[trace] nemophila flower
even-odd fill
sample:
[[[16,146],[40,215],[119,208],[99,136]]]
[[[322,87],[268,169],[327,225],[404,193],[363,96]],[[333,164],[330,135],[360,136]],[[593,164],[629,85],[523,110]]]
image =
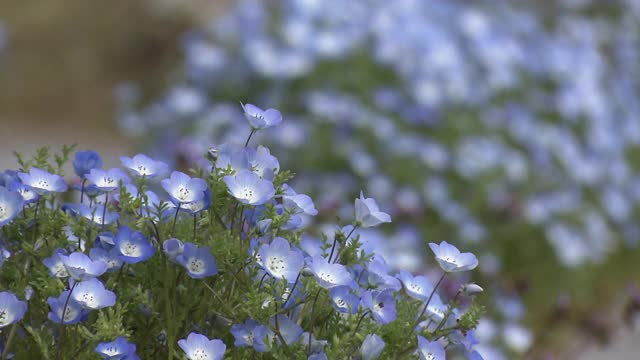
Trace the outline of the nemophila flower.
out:
[[[406,271],[402,271],[396,276],[401,280],[408,295],[416,299],[424,301],[427,299],[433,288],[430,281],[426,277],[422,276],[414,276]]]
[[[332,288],[338,286],[347,286],[354,287],[355,283],[347,269],[344,265],[338,264],[330,264],[323,256],[314,256],[309,264],[309,268],[314,275],[319,285],[324,288]]]
[[[118,336],[115,341],[109,342],[103,342],[98,344],[95,349],[95,352],[102,356],[103,359],[112,360],[121,360],[130,359],[130,356],[135,354],[136,350],[136,345],[127,341],[126,337]]]
[[[445,240],[439,244],[432,243],[428,244],[435,255],[436,260],[444,272],[460,272],[474,269],[478,265],[478,261],[475,255],[471,253],[461,253],[455,246],[448,244]]]
[[[46,300],[51,310],[48,315],[49,320],[59,324],[66,324],[64,325],[74,324],[85,320],[89,313],[89,311],[83,308],[79,303],[69,296],[70,291],[66,290],[57,297],[50,297]],[[65,303],[67,304],[66,309],[65,308]],[[64,318],[63,315],[63,310],[64,312]]]
[[[264,204],[273,198],[275,194],[275,189],[272,182],[261,178],[253,172],[248,170],[241,170],[237,172],[235,176],[225,176],[224,180],[228,187],[229,193],[239,201],[244,204],[256,206]]]
[[[6,225],[12,221],[22,208],[23,203],[23,199],[21,195],[17,192],[9,190],[3,187],[0,187],[0,226]]]
[[[66,256],[67,254],[66,250],[60,248],[56,248],[50,257],[44,259],[43,263],[49,270],[49,274],[54,277],[61,278],[69,277],[69,273],[66,268],[63,261],[62,256]]]
[[[108,225],[118,220],[119,216],[118,212],[113,212],[107,209],[105,209],[105,205],[101,204],[98,204],[91,207],[85,204],[66,204],[61,208],[65,211],[71,212],[73,215],[80,216],[85,218],[95,225],[101,225],[103,224]],[[104,218],[102,217],[104,212]]]
[[[111,232],[107,231],[105,232],[100,232],[96,237],[94,240],[94,247],[98,247],[107,250],[109,250],[115,247],[115,235]]]
[[[461,289],[464,294],[468,296],[474,295],[480,293],[484,291],[484,289],[478,285],[474,283],[468,283],[463,285],[462,285]]]
[[[307,360],[329,360],[324,352],[321,353],[316,353],[309,356]]]
[[[259,325],[259,323],[249,318],[247,318],[243,324],[234,324],[230,330],[233,335],[235,339],[234,346],[239,347],[243,347],[247,346],[252,347],[254,344],[254,332],[255,328]]]
[[[20,180],[18,176],[19,171],[8,169],[1,172],[0,173],[0,186],[4,187],[8,187],[11,183],[18,181],[19,182]]]
[[[445,350],[441,343],[436,340],[432,342],[429,341],[422,336],[418,335],[417,337],[418,341],[418,347],[417,352],[421,360],[446,360]]]
[[[80,282],[76,284],[71,295],[72,298],[85,308],[94,310],[115,305],[116,299],[116,295],[111,291],[107,290],[102,282],[95,278],[91,278],[91,279]]]
[[[299,252],[291,249],[288,240],[276,236],[270,244],[265,244],[260,247],[259,252],[260,258],[262,259],[263,267],[269,275],[277,279],[285,279],[288,283],[293,283],[297,277],[298,273],[301,271],[304,264],[304,256]]]
[[[367,268],[367,276],[368,282],[376,287],[381,290],[384,289],[391,289],[395,291],[399,291],[402,287],[400,281],[396,278],[388,274],[390,270],[388,266],[382,257],[376,256],[368,263]]]
[[[246,149],[247,157],[251,170],[261,178],[266,180],[273,181],[274,175],[278,173],[280,169],[280,166],[277,158],[271,155],[269,149],[260,145],[257,149],[249,148]]]
[[[176,258],[183,253],[184,249],[184,245],[181,240],[174,238],[163,241],[163,250],[166,255],[170,261],[176,262]]]
[[[254,330],[254,339],[253,346],[256,351],[261,353],[269,351],[269,349],[273,342],[276,337],[276,335],[268,326],[264,325],[257,325]]]
[[[33,190],[30,186],[22,184],[20,181],[14,181],[9,184],[8,189],[12,191],[18,192],[21,196],[23,200],[24,205],[30,204],[36,202],[39,198],[38,193]]]
[[[115,247],[117,248],[121,255],[122,260],[126,263],[133,264],[146,260],[155,254],[155,249],[149,240],[145,237],[143,233],[138,231],[131,231],[131,229],[125,226],[123,226],[118,229],[118,233],[114,240],[115,240]]]
[[[328,344],[328,340],[317,340],[314,335],[308,332],[304,332],[299,339],[299,343],[304,345],[306,347],[310,345],[310,349],[311,353],[323,353],[325,348]]]
[[[67,241],[66,249],[72,252],[78,250],[84,253],[86,241],[77,237],[73,232],[72,227],[67,225],[63,227],[63,231]]]
[[[431,299],[425,311],[428,318],[437,324],[443,319],[447,311],[448,306],[442,302],[441,298],[438,294],[434,294]],[[419,308],[422,310],[425,304],[424,304]]]
[[[210,206],[212,198],[212,194],[210,190],[206,189],[203,197],[199,200],[189,203],[183,204],[181,207],[186,213],[191,214],[197,214],[204,210],[208,209]]]
[[[351,293],[351,288],[348,286],[338,286],[330,289],[330,298],[332,302],[332,306],[339,312],[344,313],[349,313],[353,314],[357,313],[358,308],[360,300],[359,297]]]
[[[186,339],[182,339],[178,341],[178,344],[182,350],[186,353],[187,358],[190,360],[218,360],[222,359],[227,347],[222,341],[217,339],[209,340],[206,336],[191,332]]]
[[[283,199],[283,203],[286,209],[296,209],[296,212],[301,212],[307,215],[315,216],[318,213],[316,209],[312,199],[308,195],[302,194],[297,194],[291,187],[287,187],[285,193],[282,197]]]
[[[5,291],[0,293],[0,328],[13,324],[22,319],[27,309],[27,303],[18,299],[15,294]]]
[[[34,191],[40,195],[44,195],[53,192],[64,192],[69,188],[62,177],[34,167],[30,169],[29,173],[19,173],[18,176],[23,184],[31,187]]]
[[[205,192],[207,189],[207,185],[204,180],[197,178],[192,178],[181,172],[173,171],[169,179],[162,179],[161,184],[164,189],[169,195],[172,202],[177,206],[181,204],[191,203],[200,200],[205,196]]]
[[[258,221],[256,224],[256,226],[259,232],[259,234],[265,234],[270,230],[273,220],[271,219],[265,219]]]
[[[95,247],[90,250],[89,255],[91,259],[95,261],[99,261],[107,264],[107,268],[106,272],[114,272],[119,269],[124,264],[123,257],[118,248],[114,247],[107,249],[100,247]]]
[[[292,320],[287,316],[283,314],[278,314],[270,319],[270,323],[273,329],[278,329],[287,346],[295,343],[299,340],[303,333],[302,327]]]
[[[191,243],[186,243],[182,253],[176,257],[176,261],[186,269],[189,276],[193,278],[202,278],[215,275],[219,272],[214,257],[209,251],[209,247],[199,247]]]
[[[382,338],[375,334],[368,334],[365,338],[360,348],[360,352],[363,360],[373,360],[378,358],[382,352],[385,346],[385,343]]]
[[[152,178],[157,177],[163,175],[168,172],[168,165],[162,161],[158,161],[154,160],[143,154],[138,154],[131,158],[123,156],[120,159],[123,165],[123,166],[130,170],[133,175],[140,177]]]
[[[387,223],[391,222],[391,217],[386,213],[379,210],[378,206],[373,198],[364,198],[362,191],[359,198],[355,200],[355,211],[356,223],[363,227],[373,227],[383,223]]]
[[[379,323],[384,324],[394,321],[397,317],[397,313],[395,305],[395,301],[393,297],[393,293],[391,289],[381,291],[369,290],[364,292],[361,299],[361,304],[370,310],[373,316]]]
[[[100,156],[97,152],[90,150],[80,151],[76,152],[73,162],[74,171],[79,177],[84,178],[93,169],[98,169],[102,167],[102,160]]]
[[[103,274],[107,269],[108,265],[100,261],[94,261],[86,255],[80,252],[75,252],[68,255],[59,254],[58,256],[60,257],[67,271],[72,278],[77,281],[92,279]]]
[[[230,169],[234,173],[244,169],[245,170],[250,170],[251,166],[249,162],[247,148],[234,144],[228,143],[221,145],[218,149],[218,157],[215,164],[216,168],[226,170]]]
[[[130,182],[130,177],[121,169],[117,168],[113,168],[109,170],[96,169],[92,169],[86,177],[89,181],[97,187],[100,191],[105,192],[111,192],[117,189],[121,180],[124,185]]]
[[[279,125],[282,121],[282,115],[279,110],[274,109],[270,109],[264,110],[252,104],[241,104],[244,111],[244,115],[250,124],[253,129],[257,130]]]

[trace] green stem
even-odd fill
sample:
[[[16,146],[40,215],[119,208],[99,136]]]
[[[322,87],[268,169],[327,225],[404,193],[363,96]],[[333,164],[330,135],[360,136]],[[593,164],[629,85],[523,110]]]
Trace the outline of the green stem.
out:
[[[415,323],[411,330],[409,337],[411,337],[415,331],[415,329],[420,322],[421,317],[424,315],[431,300],[437,289],[446,276],[446,272],[442,274],[442,275],[430,294],[425,304],[423,309],[417,318]]]
[[[1,360],[5,360],[12,342],[13,338],[14,337],[17,323],[14,323],[12,326],[8,336],[8,338],[3,351],[1,355]]]

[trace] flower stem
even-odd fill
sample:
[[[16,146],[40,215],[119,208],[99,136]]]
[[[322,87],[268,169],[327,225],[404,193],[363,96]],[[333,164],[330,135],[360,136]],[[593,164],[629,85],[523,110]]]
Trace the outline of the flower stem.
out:
[[[358,227],[357,225],[354,225],[351,230],[345,238],[345,245],[338,252],[334,261],[334,264],[338,262],[341,256],[341,254],[343,250],[346,245],[346,242],[351,236]],[[331,259],[333,255],[335,248],[337,240],[337,236],[334,236],[334,240],[332,248],[330,255],[327,262],[331,263]]]
[[[86,179],[83,179],[81,186],[81,192],[80,196],[81,195],[80,201],[81,205],[83,203],[84,193],[86,181]]]
[[[253,129],[252,129],[246,141],[244,146],[245,148],[247,147],[249,143],[251,138],[255,132],[257,130]]]
[[[105,223],[105,219],[107,206],[109,197],[109,193],[107,191],[105,194],[104,208],[103,206],[102,219],[101,217],[102,222],[101,227],[101,231],[104,231]]]
[[[61,316],[60,331],[60,345],[58,351],[58,358],[63,358],[61,357],[63,350],[64,346],[64,342],[65,336],[64,338],[65,328],[64,326],[65,322],[65,316],[69,301],[73,291],[78,283],[78,281],[74,281],[74,283],[71,287],[68,295],[65,301],[65,303],[63,307],[63,311]]]
[[[172,224],[171,238],[173,238],[174,237],[175,229],[177,221],[178,214],[180,210],[181,206],[181,204],[180,202],[176,208],[176,211],[174,217],[173,226]]]
[[[436,285],[431,292],[421,312],[417,318],[415,323],[411,330],[409,337],[411,337],[415,331],[415,329],[420,322],[421,317],[423,316],[431,300],[437,289],[446,276],[446,272],[444,273],[443,273]]]

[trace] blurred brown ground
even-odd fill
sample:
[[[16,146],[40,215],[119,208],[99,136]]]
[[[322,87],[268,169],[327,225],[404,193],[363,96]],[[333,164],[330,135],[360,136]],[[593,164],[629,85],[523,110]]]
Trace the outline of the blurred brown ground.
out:
[[[140,84],[143,95],[151,97],[159,93],[180,60],[178,38],[191,24],[202,19],[210,18],[223,11],[229,0],[179,2],[175,0],[121,0],[99,1],[54,0],[40,1],[18,0],[1,0],[0,5],[0,20],[8,29],[8,48],[0,57],[0,168],[15,167],[11,151],[16,150],[31,154],[37,146],[51,145],[57,148],[64,144],[78,143],[80,148],[92,148],[104,154],[108,164],[114,164],[117,156],[133,151],[133,146],[118,132],[114,119],[113,88],[120,82],[130,80]]]

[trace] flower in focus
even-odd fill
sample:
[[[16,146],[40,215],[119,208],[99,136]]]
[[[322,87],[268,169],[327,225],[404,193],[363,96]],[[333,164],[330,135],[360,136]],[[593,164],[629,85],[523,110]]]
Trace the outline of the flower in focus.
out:
[[[445,349],[437,340],[432,342],[429,341],[422,336],[418,335],[418,353],[421,360],[445,360]]]
[[[225,176],[224,180],[228,187],[230,194],[243,204],[256,206],[264,204],[273,198],[275,194],[275,190],[272,182],[260,178],[258,175],[251,171],[247,170],[239,170],[235,176]]]
[[[293,283],[297,277],[304,264],[304,257],[299,251],[291,250],[289,242],[283,238],[277,237],[269,244],[262,245],[259,250],[259,255],[265,269],[269,275],[277,279],[286,279],[286,282]]]
[[[71,296],[76,301],[85,308],[94,310],[115,305],[116,299],[116,295],[105,288],[102,282],[95,278],[80,282],[76,284]]]
[[[363,360],[373,360],[378,358],[385,347],[385,343],[382,338],[375,334],[368,334],[365,338],[360,348],[361,355]]]
[[[114,168],[109,170],[96,169],[92,169],[86,177],[97,189],[103,192],[110,192],[117,189],[121,180],[124,185],[130,182],[129,176],[121,169],[117,168]]]
[[[0,226],[5,225],[12,221],[22,208],[23,203],[23,199],[21,195],[17,192],[9,190],[3,187],[0,187]]]
[[[18,299],[15,294],[5,291],[0,293],[0,328],[13,324],[22,319],[27,309],[27,303]]]
[[[282,121],[282,115],[279,110],[274,109],[270,109],[264,110],[252,104],[242,104],[245,116],[248,121],[253,129],[257,130],[275,126],[279,125]]]
[[[49,297],[47,301],[51,310],[48,315],[48,319],[56,323],[60,324],[62,323],[66,325],[73,324],[83,321],[89,313],[89,310],[83,308],[79,303],[69,296],[70,291],[66,290],[60,294],[57,298],[53,297]],[[64,310],[64,316],[62,315]]]
[[[361,191],[360,198],[355,199],[355,211],[356,223],[363,227],[373,227],[378,225],[382,223],[387,223],[391,222],[391,217],[386,213],[379,210],[378,206],[373,198],[365,198]]]
[[[472,270],[478,265],[478,261],[475,255],[471,253],[462,253],[454,246],[444,241],[439,244],[431,243],[429,245],[434,254],[438,263],[444,272],[458,272]]]
[[[28,173],[18,173],[18,176],[24,185],[30,186],[34,191],[40,195],[44,195],[53,192],[65,192],[68,188],[67,184],[61,176],[53,174],[38,168],[32,167]]]
[[[176,257],[176,261],[186,269],[189,276],[193,278],[202,278],[215,275],[219,272],[213,255],[211,255],[207,246],[203,247],[199,247],[191,243],[184,244],[183,252]]]
[[[321,256],[314,256],[309,266],[309,268],[314,275],[319,285],[324,288],[332,288],[338,286],[348,286],[352,287],[355,286],[355,282],[345,266],[340,264],[329,264],[327,260]]]
[[[148,259],[155,253],[155,249],[149,240],[139,231],[131,231],[131,229],[125,226],[123,226],[118,229],[118,233],[115,239],[115,246],[119,251],[123,261],[130,264],[134,264]]]
[[[103,357],[103,359],[112,360],[122,360],[131,359],[130,355],[131,356],[135,354],[136,350],[136,345],[128,342],[126,338],[118,336],[115,341],[109,342],[104,342],[100,343],[96,346],[95,351]]]
[[[124,167],[130,170],[130,172],[136,176],[141,177],[152,178],[157,177],[163,175],[168,172],[168,165],[161,161],[157,161],[150,158],[143,154],[138,154],[131,158],[123,156],[120,159]]]
[[[80,151],[76,152],[73,162],[74,171],[79,177],[84,178],[93,169],[100,169],[102,166],[102,160],[99,154],[92,150],[87,150],[85,151]]]
[[[99,276],[106,272],[108,266],[104,263],[100,261],[95,261],[93,260],[83,253],[79,252],[74,252],[68,255],[58,254],[61,259],[68,273],[73,279],[78,281],[91,279]]]
[[[416,299],[420,300],[425,301],[428,297],[433,288],[430,281],[426,277],[422,276],[414,276],[409,273],[405,271],[401,271],[397,276],[403,284],[408,295]]]
[[[227,347],[222,341],[217,339],[209,340],[206,336],[191,332],[186,339],[182,339],[178,341],[178,344],[182,350],[186,353],[187,358],[190,360],[218,360],[222,359]]]
[[[177,171],[173,171],[169,179],[162,179],[161,184],[164,189],[169,195],[173,203],[177,206],[182,204],[191,203],[200,200],[205,196],[205,192],[207,189],[207,185],[204,180],[197,178],[192,178],[181,172]]]
[[[365,291],[361,299],[362,305],[368,308],[371,312],[376,320],[382,324],[386,324],[395,320],[397,316],[397,313],[395,305],[395,301],[393,297],[393,293],[391,289],[387,289],[382,291],[373,290]]]

